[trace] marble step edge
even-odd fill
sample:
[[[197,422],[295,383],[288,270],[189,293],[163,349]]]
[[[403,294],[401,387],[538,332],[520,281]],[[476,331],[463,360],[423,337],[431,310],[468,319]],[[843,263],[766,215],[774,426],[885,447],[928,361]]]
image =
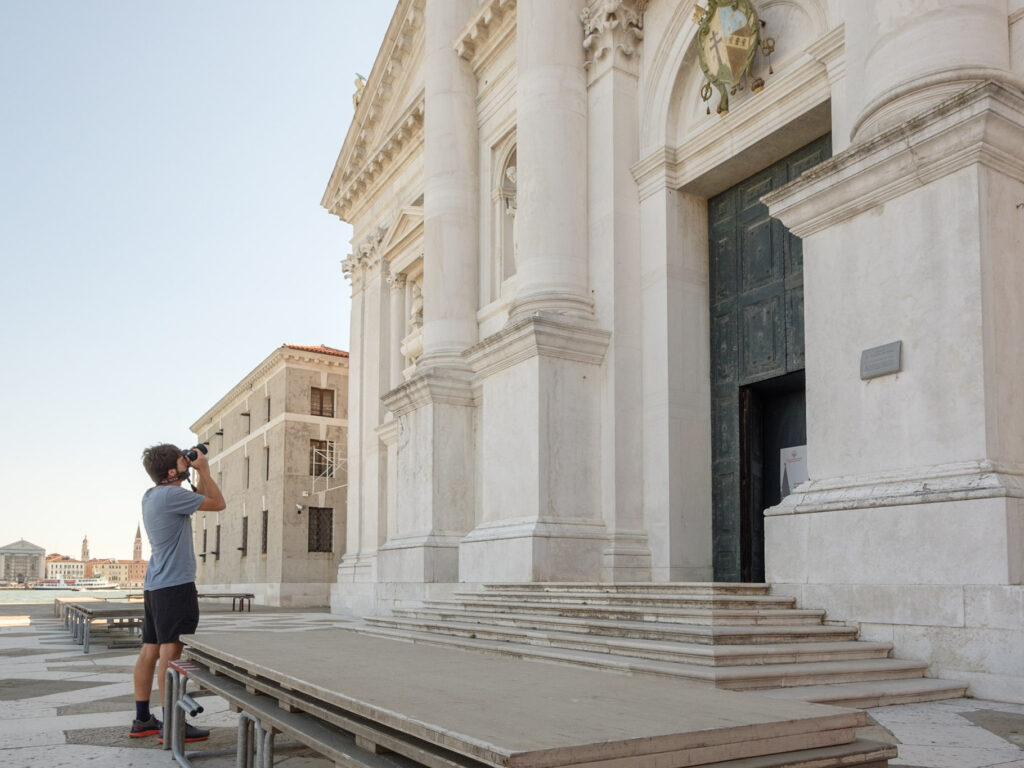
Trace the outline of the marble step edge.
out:
[[[769,594],[772,585],[765,583],[704,582],[621,582],[611,583],[589,582],[513,582],[511,583],[485,583],[481,585],[480,594],[494,590],[513,589],[540,592],[565,593],[589,593],[594,592],[613,593],[618,591],[659,593],[664,592],[676,592],[694,594]]]
[[[422,608],[393,608],[395,616],[481,623],[490,626],[516,626],[534,629],[554,628],[566,631],[603,636],[655,639],[684,639],[689,642],[713,644],[759,644],[763,642],[775,642],[775,638],[784,638],[788,641],[803,642],[824,638],[856,639],[857,628],[833,624],[717,625],[635,620],[622,620],[542,614],[517,614],[506,612],[473,611],[457,608],[445,610]]]
[[[917,662],[893,659],[881,659],[841,662],[811,662],[807,663],[724,667],[713,667],[673,662],[651,661],[602,653],[571,651],[556,652],[552,649],[506,642],[460,638],[432,633],[362,625],[355,630],[370,635],[512,656],[519,658],[530,658],[634,674],[638,673],[681,678],[732,690],[745,690],[814,685],[830,682],[849,682],[906,677],[921,677],[928,666]]]
[[[856,739],[845,744],[791,751],[769,755],[736,759],[693,766],[693,768],[753,768],[886,768],[889,760],[898,757],[898,748],[894,745],[886,744],[865,739]]]
[[[459,591],[453,593],[453,600],[502,604],[508,602],[528,602],[536,604],[562,603],[574,605],[645,605],[673,607],[756,608],[773,608],[781,610],[794,608],[796,601],[794,597],[763,595],[727,595],[709,594],[675,595],[628,593],[592,593],[570,594],[540,592],[527,590],[501,590],[485,592]]]
[[[453,636],[521,643],[669,661],[676,661],[713,666],[726,666],[808,662],[873,658],[888,658],[893,646],[889,643],[848,640],[827,642],[730,645],[713,645],[664,640],[638,640],[539,630],[499,627],[453,621],[432,621],[397,617],[368,617],[364,620],[371,625],[447,634]]]
[[[838,706],[848,706],[862,709],[964,697],[969,685],[965,683],[937,678],[920,677],[868,682],[852,682],[758,690],[758,695],[777,697]]]
[[[824,619],[825,611],[820,609],[709,609],[705,608],[671,609],[662,607],[640,608],[580,605],[517,603],[510,602],[497,605],[484,601],[426,600],[423,607],[443,609],[463,606],[495,613],[517,613],[559,615],[597,615],[612,618],[643,617],[649,621],[699,624],[727,620],[737,623],[779,624],[819,623]]]

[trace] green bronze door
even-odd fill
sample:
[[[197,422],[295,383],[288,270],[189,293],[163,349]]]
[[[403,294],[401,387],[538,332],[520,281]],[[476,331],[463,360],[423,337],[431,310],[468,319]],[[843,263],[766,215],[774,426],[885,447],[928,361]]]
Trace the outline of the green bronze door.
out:
[[[719,581],[761,581],[764,577],[763,509],[779,499],[772,491],[778,466],[777,449],[806,442],[802,371],[804,366],[802,242],[771,216],[759,199],[830,156],[830,136],[825,136],[708,201],[710,248],[710,294],[713,546],[714,578]]]

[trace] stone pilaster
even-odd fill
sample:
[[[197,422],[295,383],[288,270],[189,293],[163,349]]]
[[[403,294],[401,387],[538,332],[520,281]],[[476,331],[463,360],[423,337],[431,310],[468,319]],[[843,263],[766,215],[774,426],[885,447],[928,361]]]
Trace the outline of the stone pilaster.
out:
[[[638,108],[638,73],[645,3],[636,0],[600,1],[584,7],[580,19],[588,82],[588,201],[589,279],[599,297],[594,310],[599,327],[615,329],[601,371],[605,393],[601,401],[601,512],[609,533],[601,577],[606,581],[634,582],[651,580],[651,558],[643,517],[642,320],[641,273],[636,261],[640,235],[638,196],[623,192],[637,189],[630,168],[635,162],[638,142],[636,121],[615,119],[617,115],[635,115]]]
[[[984,609],[962,616],[966,587],[1020,597],[1024,576],[1024,351],[1024,273],[1019,267],[1024,221],[1018,206],[1024,199],[1024,94],[990,81],[966,89],[864,142],[858,143],[764,199],[771,212],[803,240],[804,258],[809,480],[765,515],[767,579],[809,601],[831,590],[830,617],[894,625],[912,642],[922,623],[925,654],[958,669],[987,668],[990,672],[969,678],[976,695],[1004,696],[1008,686],[1024,682],[1018,671],[994,658],[975,668],[965,647],[977,642],[998,644],[1024,628],[1012,615],[994,631]],[[862,351],[899,340],[903,351],[896,373],[862,380],[859,365]],[[954,607],[952,619],[928,618],[915,605]]]

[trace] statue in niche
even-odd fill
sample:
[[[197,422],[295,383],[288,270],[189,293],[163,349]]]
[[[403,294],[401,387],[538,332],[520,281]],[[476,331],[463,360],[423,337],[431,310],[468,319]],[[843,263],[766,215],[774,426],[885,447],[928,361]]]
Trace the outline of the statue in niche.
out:
[[[513,246],[511,256],[512,260],[511,269],[506,269],[505,277],[515,272],[515,264],[518,259],[518,232],[517,205],[517,169],[516,165],[509,165],[505,171],[505,177],[511,184],[511,188],[506,188],[505,203],[505,214],[513,218],[512,225],[512,242]]]
[[[421,282],[418,280],[412,282],[411,291],[410,317],[409,319],[411,330],[415,331],[421,328],[423,324],[423,300]]]

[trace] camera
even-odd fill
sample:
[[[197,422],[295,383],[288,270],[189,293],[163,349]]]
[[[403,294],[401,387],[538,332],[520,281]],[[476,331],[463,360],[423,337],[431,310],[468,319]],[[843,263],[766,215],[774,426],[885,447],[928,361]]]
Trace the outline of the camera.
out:
[[[190,449],[180,451],[189,461],[195,461],[198,457],[198,453],[207,454],[208,452],[207,443],[201,443]]]

